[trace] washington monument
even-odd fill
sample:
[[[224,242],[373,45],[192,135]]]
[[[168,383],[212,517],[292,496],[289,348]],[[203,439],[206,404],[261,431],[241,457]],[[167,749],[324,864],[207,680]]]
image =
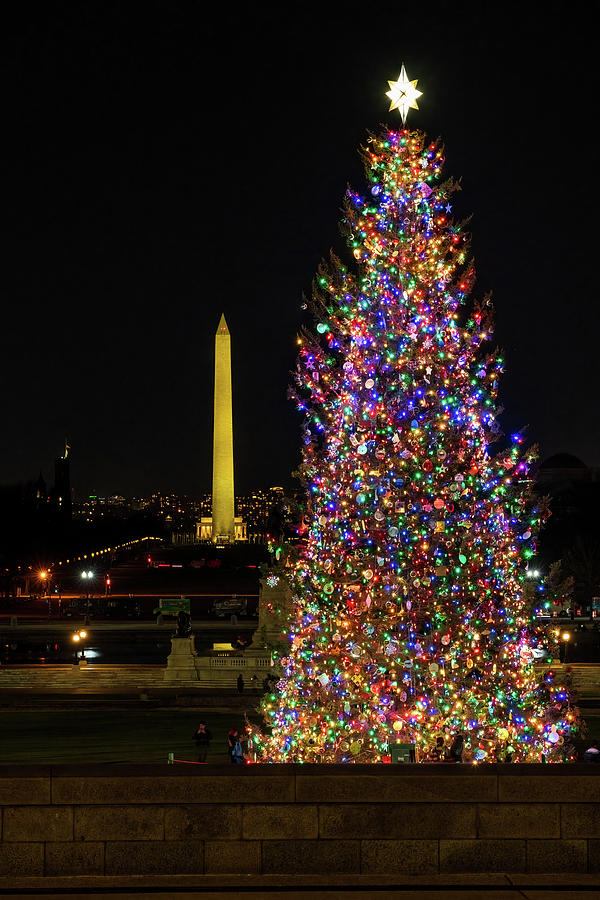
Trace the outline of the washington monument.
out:
[[[212,517],[202,517],[196,526],[196,540],[201,542],[208,541],[220,545],[247,540],[247,527],[240,517],[235,517],[232,405],[231,361],[231,346],[230,333],[223,313],[215,337],[213,449]]]
[[[222,314],[215,338],[214,420],[212,502],[212,539],[216,542],[231,542],[235,541],[234,478],[231,368],[231,340],[224,314]]]

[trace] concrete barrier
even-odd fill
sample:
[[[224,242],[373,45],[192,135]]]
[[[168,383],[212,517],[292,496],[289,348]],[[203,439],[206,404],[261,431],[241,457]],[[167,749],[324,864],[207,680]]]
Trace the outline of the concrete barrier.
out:
[[[489,766],[416,765],[378,766],[246,766],[242,767],[166,766],[0,767],[0,877],[95,876],[99,883],[110,876],[174,875],[347,876],[435,876],[468,873],[579,874],[600,873],[600,766],[493,765]]]

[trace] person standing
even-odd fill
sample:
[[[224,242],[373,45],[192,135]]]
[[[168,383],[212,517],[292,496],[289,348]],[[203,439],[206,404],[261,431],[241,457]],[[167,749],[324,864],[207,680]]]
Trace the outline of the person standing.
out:
[[[243,764],[243,752],[239,734],[236,728],[232,728],[228,733],[228,747],[231,764]]]
[[[450,760],[457,763],[462,763],[463,759],[464,739],[462,734],[456,734],[449,751]]]
[[[242,694],[244,690],[244,680],[242,675],[241,672],[238,676],[237,681],[237,689],[239,694]]]
[[[201,722],[193,736],[193,740],[195,741],[198,751],[198,760],[201,764],[206,762],[207,754],[212,735],[206,726],[206,723]]]
[[[437,762],[444,762],[446,759],[446,750],[444,744],[444,739],[442,736],[438,736],[435,747],[432,748],[431,755],[432,761]]]

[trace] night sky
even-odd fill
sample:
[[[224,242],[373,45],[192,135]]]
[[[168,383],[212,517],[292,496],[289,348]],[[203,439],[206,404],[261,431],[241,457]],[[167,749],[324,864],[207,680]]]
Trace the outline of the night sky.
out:
[[[299,417],[286,395],[295,358],[303,292],[308,293],[319,261],[332,247],[348,258],[337,229],[346,185],[366,189],[357,149],[381,123],[399,127],[398,112],[389,112],[388,79],[397,79],[402,63],[424,94],[407,122],[446,143],[446,175],[463,179],[452,214],[469,216],[477,274],[476,296],[493,291],[497,342],[506,352],[500,423],[507,434],[526,425],[528,442],[540,444],[542,459],[558,451],[573,452],[589,465],[600,465],[598,398],[598,254],[592,212],[597,195],[596,56],[591,5],[580,3],[339,5],[280,4],[275,10],[247,3],[239,13],[222,3],[80,3],[20,4],[1,27],[2,141],[1,394],[0,485],[52,474],[52,461],[70,437],[74,492],[140,494],[158,490],[194,494],[211,490],[213,337],[223,311],[232,333],[236,493],[284,483],[299,461]]]

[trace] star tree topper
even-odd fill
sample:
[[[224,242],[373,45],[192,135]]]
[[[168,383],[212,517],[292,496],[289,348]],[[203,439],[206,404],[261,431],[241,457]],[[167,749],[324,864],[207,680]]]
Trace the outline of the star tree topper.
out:
[[[410,81],[407,76],[404,63],[399,77],[396,82],[388,81],[391,90],[385,93],[391,100],[390,110],[398,109],[402,118],[403,125],[405,125],[407,114],[409,109],[418,109],[417,98],[422,96],[422,92],[416,89],[417,79]]]

